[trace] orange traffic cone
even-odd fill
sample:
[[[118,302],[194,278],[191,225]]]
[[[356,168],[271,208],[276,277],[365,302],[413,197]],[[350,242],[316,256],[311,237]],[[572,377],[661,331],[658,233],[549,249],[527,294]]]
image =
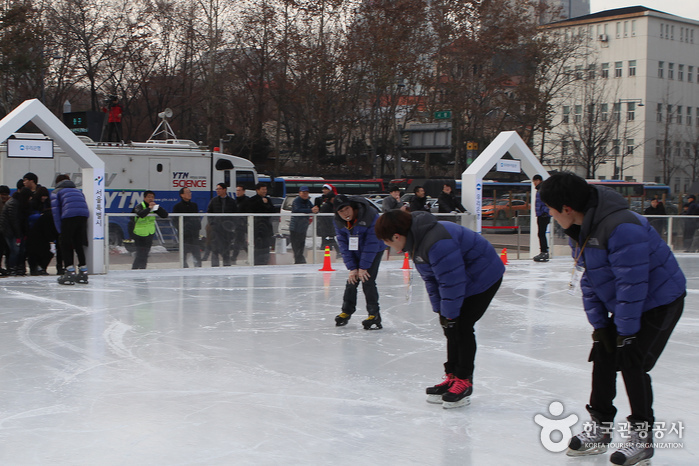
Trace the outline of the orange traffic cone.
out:
[[[500,256],[501,259],[504,265],[506,265],[508,264],[507,255],[507,248],[503,248],[501,253]]]
[[[409,262],[409,253],[406,252],[404,258],[403,267],[402,265],[401,269],[411,269]]]
[[[323,267],[318,271],[334,271],[336,270],[332,268],[331,264],[330,247],[326,245],[325,250]]]

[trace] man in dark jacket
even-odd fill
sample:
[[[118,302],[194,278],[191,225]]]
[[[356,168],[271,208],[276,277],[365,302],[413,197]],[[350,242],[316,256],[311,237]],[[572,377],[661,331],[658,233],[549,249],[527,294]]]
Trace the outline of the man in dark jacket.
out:
[[[550,217],[548,209],[542,200],[538,191],[540,185],[543,180],[541,175],[537,174],[532,177],[532,181],[537,191],[535,201],[535,211],[537,219],[538,238],[540,245],[540,254],[532,258],[535,262],[546,262],[549,260],[548,247],[548,242],[546,232],[548,226],[550,222]]]
[[[212,267],[219,267],[219,254],[224,266],[229,266],[232,264],[231,259],[231,252],[236,232],[238,220],[234,217],[208,216],[209,223],[207,230],[207,239],[211,255]],[[238,213],[237,201],[228,195],[227,191],[228,185],[223,181],[217,185],[216,190],[217,196],[211,199],[206,212],[218,214],[225,213]]]
[[[438,198],[438,213],[448,213],[457,212],[461,213],[466,212],[466,209],[453,193],[453,189],[451,185],[447,183],[443,184],[443,189]]]
[[[245,219],[240,219],[236,225],[236,231],[234,239],[231,259],[234,265],[237,261],[238,256],[242,250],[243,251],[247,249],[247,223]],[[240,184],[236,186],[236,194],[235,199],[237,203],[238,211],[242,213],[247,211],[247,202],[251,198],[246,195],[246,190],[244,185]]]
[[[28,223],[27,221],[30,207],[30,201],[32,194],[29,188],[24,187],[17,190],[6,203],[0,215],[0,230],[4,238],[8,250],[7,267],[9,275],[25,275],[26,271],[24,263],[25,255],[25,238],[27,233]]]
[[[317,233],[321,240],[321,247],[323,250],[327,247],[335,250],[338,258],[341,256],[335,237],[336,233],[335,230],[333,216],[317,216]],[[314,204],[318,209],[318,213],[325,214],[334,213],[333,202],[336,194],[333,186],[329,184],[324,184],[322,188],[322,196],[316,198]]]
[[[387,212],[394,209],[400,209],[403,205],[400,200],[401,196],[400,188],[396,185],[392,185],[389,189],[389,196],[385,197],[382,202],[382,212]]]
[[[301,216],[297,215],[291,218],[289,226],[291,244],[294,255],[295,264],[306,264],[305,253],[305,242],[310,219],[308,215]],[[293,200],[291,210],[292,214],[303,214],[318,213],[319,207],[313,205],[310,199],[309,189],[306,185],[299,188],[299,195]]]
[[[401,210],[394,210],[384,214],[376,223],[376,236],[397,252],[407,252],[411,255],[417,269],[424,281],[434,312],[438,314],[447,342],[447,360],[444,366],[446,376],[443,382],[427,389],[428,402],[439,403],[445,408],[454,408],[467,405],[473,389],[474,360],[476,352],[475,323],[483,316],[501,283],[505,268],[492,245],[479,234],[453,222],[439,221],[432,214],[424,212],[407,213]]]
[[[374,226],[379,216],[378,209],[364,197],[358,196],[348,197],[344,195],[336,195],[334,202],[336,236],[345,265],[349,272],[342,303],[342,312],[335,317],[336,326],[343,326],[347,324],[352,314],[356,311],[357,299],[357,288],[361,282],[366,301],[368,316],[362,323],[365,330],[382,328],[376,279],[385,245],[376,237]]]
[[[427,199],[425,189],[421,186],[416,186],[414,189],[414,195],[410,198],[409,205],[409,209],[411,212],[424,211],[429,212],[429,207],[427,204]]]
[[[201,251],[199,242],[199,238],[201,227],[201,221],[199,217],[189,216],[184,216],[181,220],[177,218],[176,225],[178,229],[181,223],[183,226],[183,245],[184,267],[188,268],[187,259],[188,253],[192,256],[194,267],[201,267]],[[185,187],[180,189],[179,193],[181,201],[173,206],[173,213],[199,213],[197,203],[191,201],[192,195],[190,188]]]
[[[8,252],[7,247],[1,230],[0,232],[0,276],[5,276],[10,272],[2,267],[4,257],[4,263],[7,268],[7,260]],[[0,214],[5,204],[10,198],[10,188],[6,185],[0,185]]]
[[[585,311],[593,330],[593,345],[589,360],[593,363],[591,397],[587,408],[592,418],[592,427],[571,439],[567,454],[571,457],[605,452],[610,441],[616,409],[613,403],[616,393],[616,372],[621,370],[631,410],[628,443],[609,458],[613,464],[634,464],[653,456],[653,428],[654,422],[652,386],[648,372],[654,367],[682,313],[686,291],[686,280],[671,250],[645,218],[629,210],[627,201],[614,190],[600,186],[588,185],[585,180],[571,173],[558,173],[551,176],[539,186],[540,195],[553,217],[571,238],[577,272],[571,281],[572,290],[581,289]]]
[[[60,284],[69,285],[76,283],[88,283],[86,259],[84,248],[87,244],[87,220],[89,216],[89,209],[84,195],[66,175],[58,175],[55,181],[55,188],[51,194],[51,207],[55,226],[58,233],[63,264],[64,274],[57,279]],[[77,256],[79,271],[77,276],[74,265],[74,252]]]
[[[267,265],[270,260],[270,249],[272,245],[274,234],[272,223],[271,216],[257,216],[254,220],[254,265]],[[256,193],[247,203],[247,212],[254,213],[264,213],[269,214],[278,212],[267,193],[268,186],[264,183],[260,182],[255,187]]]

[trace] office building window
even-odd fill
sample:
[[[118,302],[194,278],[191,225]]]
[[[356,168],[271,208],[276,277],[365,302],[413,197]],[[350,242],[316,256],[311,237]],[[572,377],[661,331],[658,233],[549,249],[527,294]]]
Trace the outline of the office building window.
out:
[[[582,120],[582,105],[575,105],[574,110],[574,122],[579,124]]]
[[[673,121],[673,106],[671,105],[667,105],[667,121],[668,123],[672,123]]]
[[[588,79],[595,79],[596,75],[596,68],[595,64],[591,64],[589,65],[588,66]]]
[[[562,122],[563,124],[567,124],[569,123],[570,107],[571,106],[563,106]]]
[[[632,20],[631,23],[631,35],[632,37],[636,35],[636,20]]]
[[[628,76],[631,77],[636,75],[636,60],[630,60],[628,63]]]
[[[569,153],[569,143],[567,140],[563,140],[561,146],[561,154],[563,157],[567,157]]]
[[[674,79],[674,63],[668,63],[668,79]]]
[[[689,126],[693,125],[692,124],[692,107],[688,107],[690,106],[686,107],[686,124]]]
[[[621,38],[621,22],[616,22],[616,38]]]
[[[609,77],[609,63],[602,63],[601,68],[601,78],[603,78],[605,79]]]
[[[656,116],[656,121],[658,122],[662,122],[662,115],[663,105],[662,103],[658,103],[657,105]]]
[[[684,77],[684,66],[683,64],[679,64],[678,67],[678,74],[677,72],[678,77],[678,81],[683,81]]]
[[[623,24],[623,31],[624,37],[628,37],[629,22],[628,21],[624,21]]]
[[[614,139],[612,142],[612,152],[613,156],[617,157],[620,155],[621,141],[618,139]]]
[[[670,32],[670,40],[674,40],[675,26],[673,25],[671,25]]]
[[[682,114],[683,110],[683,106],[677,106],[677,116],[676,120],[677,124],[682,124],[683,115]]]
[[[582,80],[584,76],[583,75],[583,65],[576,65],[575,70],[575,78],[579,80]]]
[[[635,113],[636,103],[634,102],[628,102],[627,105],[627,120],[630,121],[634,121],[635,119]]]
[[[693,82],[694,67],[692,66],[688,66],[687,69],[687,81],[689,82]]]
[[[618,78],[623,76],[623,62],[615,62],[615,77]]]
[[[660,23],[660,37],[661,39],[665,37],[664,32],[664,24],[662,23]]]
[[[656,145],[655,154],[658,157],[662,157],[663,155],[663,151],[662,149],[663,145],[662,140],[656,140],[655,143],[656,141],[655,147]]]
[[[658,78],[664,79],[664,63],[663,61],[659,61],[658,64]]]
[[[600,105],[600,113],[601,121],[608,121],[608,104],[605,103]]]
[[[617,103],[619,102],[613,104],[613,115],[614,121],[620,121],[621,105],[621,103]]]

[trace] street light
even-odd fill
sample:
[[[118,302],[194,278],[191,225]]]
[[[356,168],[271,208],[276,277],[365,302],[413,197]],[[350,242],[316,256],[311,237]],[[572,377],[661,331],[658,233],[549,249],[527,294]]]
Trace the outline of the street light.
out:
[[[623,162],[620,168],[618,164],[618,158],[622,150],[622,145],[619,139],[619,129],[621,118],[621,109],[622,103],[627,103],[627,121],[631,120],[635,120],[635,113],[630,119],[629,116],[633,114],[629,109],[629,104],[636,104],[640,107],[644,107],[643,100],[639,98],[633,99],[623,99],[619,98],[614,106],[618,106],[618,112],[615,111],[616,127],[616,139],[617,145],[615,146],[614,161],[614,168],[613,179],[620,179],[623,174]]]

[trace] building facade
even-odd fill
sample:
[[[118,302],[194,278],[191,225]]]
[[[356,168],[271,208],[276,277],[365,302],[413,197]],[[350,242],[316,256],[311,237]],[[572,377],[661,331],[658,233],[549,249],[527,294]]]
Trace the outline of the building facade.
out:
[[[570,79],[569,85],[553,102],[555,112],[553,127],[544,146],[544,160],[550,169],[571,169],[589,177],[665,183],[675,192],[685,191],[693,182],[699,180],[699,21],[680,17],[643,7],[631,7],[605,11],[549,24],[543,28],[566,41],[579,41],[579,52],[569,59],[564,68]]]

